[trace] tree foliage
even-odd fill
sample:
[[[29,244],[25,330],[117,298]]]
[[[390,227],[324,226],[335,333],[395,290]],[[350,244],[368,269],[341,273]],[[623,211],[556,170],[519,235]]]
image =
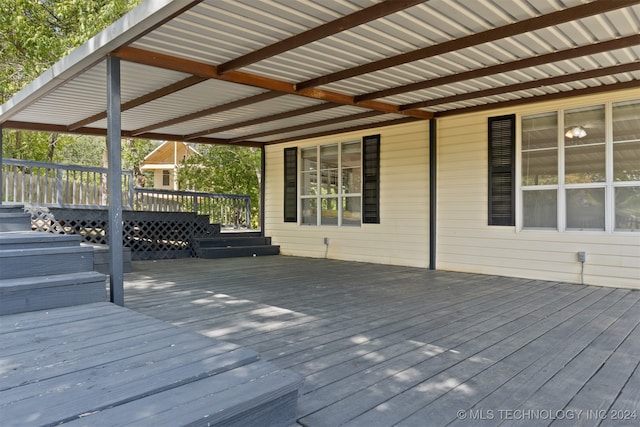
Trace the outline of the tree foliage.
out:
[[[2,44],[0,55],[0,101],[4,102],[15,93],[69,52],[112,23],[138,4],[141,0],[0,0],[0,37]]]
[[[0,0],[0,98],[2,104],[69,52],[112,23],[138,4],[142,0]],[[223,146],[204,146],[202,150],[202,157],[192,157],[180,170],[180,179],[190,184],[186,188],[208,192],[247,194],[251,196],[253,213],[256,219],[259,206],[260,153],[249,149]],[[105,139],[101,137],[66,135],[53,133],[18,131],[3,129],[3,157],[104,167]],[[147,140],[131,139],[122,142],[123,168],[135,170],[137,186],[144,185],[145,178],[139,169],[140,161],[158,145]]]
[[[186,188],[206,192],[232,194],[245,194],[251,196],[252,216],[253,227],[257,226],[259,207],[260,194],[261,160],[260,151],[246,147],[239,147],[224,145],[201,145],[197,148],[200,154],[187,157],[181,164],[178,170],[178,177],[180,188]]]
[[[0,0],[0,41],[0,103],[3,103],[70,51],[80,45],[115,21],[139,3],[141,0]],[[60,154],[70,145],[78,143],[78,137],[41,132],[28,132],[4,130],[3,156],[22,159],[46,161],[64,161]]]

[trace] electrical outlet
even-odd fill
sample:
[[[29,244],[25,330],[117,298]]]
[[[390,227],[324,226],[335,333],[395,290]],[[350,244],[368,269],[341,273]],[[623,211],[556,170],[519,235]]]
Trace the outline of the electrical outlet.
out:
[[[577,253],[578,257],[578,261],[584,263],[586,260],[586,253],[583,251],[581,251]]]
[[[324,245],[329,245],[329,239],[328,237],[324,237],[323,239]]]

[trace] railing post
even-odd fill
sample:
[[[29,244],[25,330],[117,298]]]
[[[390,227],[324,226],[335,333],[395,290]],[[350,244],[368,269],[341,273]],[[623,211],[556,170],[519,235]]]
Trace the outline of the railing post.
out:
[[[251,201],[249,197],[245,197],[245,207],[246,223],[246,227],[247,229],[251,229]]]
[[[198,196],[194,194],[192,197],[193,197],[193,202],[192,204],[193,208],[192,208],[194,213],[197,215],[198,213]]]
[[[129,174],[129,207],[132,211],[134,208],[134,182],[134,178],[132,173],[130,176]]]
[[[60,168],[56,168],[57,173],[56,174],[56,178],[57,180],[56,185],[57,191],[56,202],[58,205],[62,205],[63,183],[62,169]]]

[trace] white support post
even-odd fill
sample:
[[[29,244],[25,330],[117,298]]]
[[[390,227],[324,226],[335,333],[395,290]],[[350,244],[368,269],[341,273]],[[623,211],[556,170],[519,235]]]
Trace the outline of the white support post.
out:
[[[123,268],[122,186],[121,179],[122,162],[121,157],[121,98],[120,59],[114,56],[107,56],[107,139],[108,161],[108,174],[107,181],[109,206],[108,211],[108,236],[110,256],[110,301],[124,307],[124,294],[123,283],[124,279]]]

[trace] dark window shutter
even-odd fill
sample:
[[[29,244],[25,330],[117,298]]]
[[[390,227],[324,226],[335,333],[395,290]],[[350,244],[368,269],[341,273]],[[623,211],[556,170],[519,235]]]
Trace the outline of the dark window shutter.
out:
[[[284,222],[297,222],[297,147],[284,148]]]
[[[380,182],[380,135],[372,135],[363,138],[362,152],[363,174],[363,214],[362,223],[380,224],[380,208],[379,204]]]
[[[489,225],[511,226],[515,225],[515,115],[506,115],[508,116],[490,117],[488,121],[488,133],[489,145],[488,150],[489,164],[488,211]]]

